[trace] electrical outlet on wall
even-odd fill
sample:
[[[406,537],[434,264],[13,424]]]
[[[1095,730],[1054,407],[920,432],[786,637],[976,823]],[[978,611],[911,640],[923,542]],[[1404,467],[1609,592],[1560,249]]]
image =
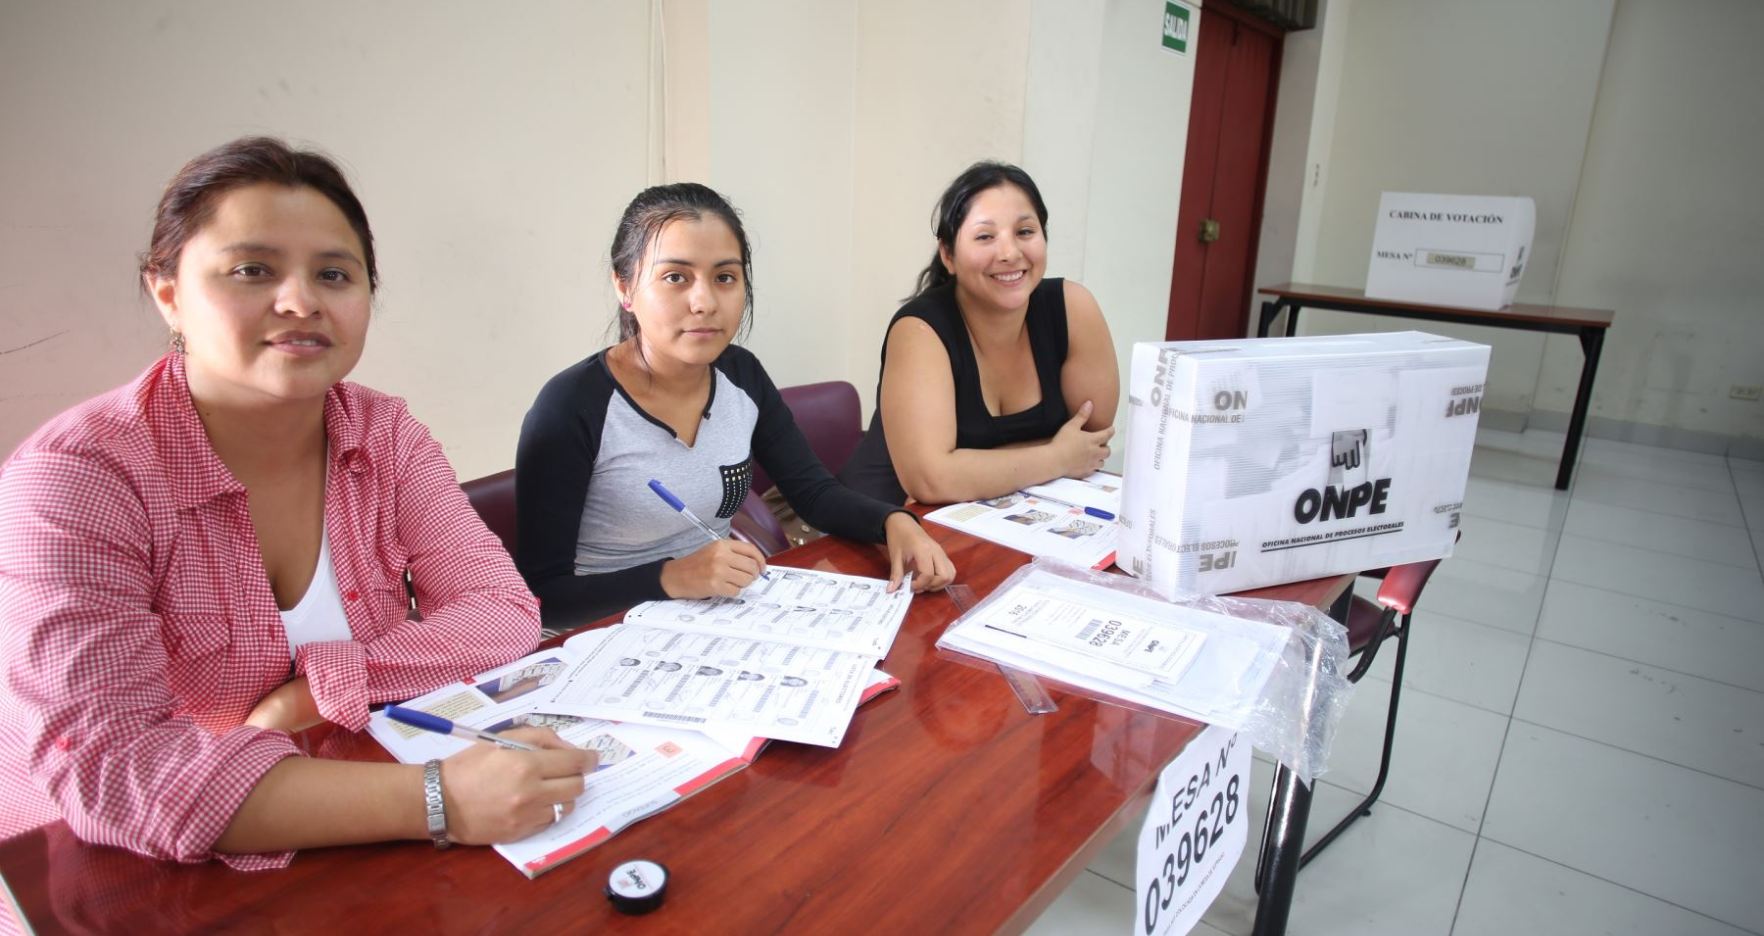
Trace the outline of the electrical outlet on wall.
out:
[[[1745,401],[1759,401],[1764,394],[1764,386],[1756,385],[1736,385],[1730,387],[1730,398]]]

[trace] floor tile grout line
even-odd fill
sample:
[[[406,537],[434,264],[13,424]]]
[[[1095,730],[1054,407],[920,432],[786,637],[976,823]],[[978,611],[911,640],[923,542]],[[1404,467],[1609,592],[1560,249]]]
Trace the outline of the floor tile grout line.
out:
[[[1101,872],[1086,866],[1085,871],[1098,877],[1112,885],[1127,891],[1131,894],[1136,890],[1132,886],[1126,885],[1109,877]]]
[[[1764,695],[1764,690],[1698,674],[1655,663],[1551,638],[1537,636],[1536,640],[1615,659],[1714,684]],[[1749,624],[1758,624],[1761,622],[1747,622],[1742,619],[1733,619]]]
[[[1699,521],[1717,525],[1738,528],[1744,528],[1736,525],[1702,517],[1644,508],[1625,503],[1618,503],[1602,500],[1595,496],[1583,497],[1582,502],[1596,505],[1628,509],[1652,515]],[[1737,502],[1738,498],[1737,488],[1733,493]],[[1664,486],[1671,487],[1660,482],[1652,482]],[[1719,493],[1711,490],[1704,493]],[[1701,490],[1691,488],[1687,490]]]
[[[1764,936],[1756,931],[1645,891],[1586,870],[1512,844],[1491,836],[1481,836],[1479,842],[1483,839],[1528,856],[1646,898],[1754,936]]]
[[[1748,534],[1747,538],[1752,544],[1754,561],[1762,577],[1764,577],[1764,555],[1760,555],[1757,545],[1757,541],[1751,526],[1751,518],[1747,516],[1744,497],[1740,497],[1738,480],[1735,474],[1735,470],[1729,460],[1727,468],[1730,481],[1734,486],[1741,519],[1744,524]]]
[[[1560,581],[1593,589],[1606,591],[1628,597],[1669,604],[1743,621],[1749,621],[1753,623],[1764,623],[1764,619],[1746,618],[1724,611],[1690,605],[1677,601],[1663,601],[1657,596],[1638,594],[1598,583],[1586,582],[1564,576],[1558,577],[1552,575],[1550,581]],[[1724,568],[1746,571],[1733,566],[1720,566]]]
[[[1462,909],[1470,878],[1486,825],[1494,793],[1498,786],[1501,767],[1515,717],[1509,712],[1505,725],[1476,831],[1469,862],[1466,866],[1448,932],[1455,931]],[[1562,547],[1562,536],[1557,536],[1556,549],[1543,573],[1545,585],[1533,619],[1524,659],[1520,668],[1520,675],[1514,691],[1512,710],[1516,711],[1537,639],[1537,631],[1541,624],[1542,609],[1547,603],[1550,588],[1556,580],[1553,574],[1556,561]],[[1575,487],[1571,487],[1569,493],[1570,507],[1574,499]]]
[[[1515,714],[1511,720],[1530,726],[1543,729],[1607,748],[1626,753],[1756,791],[1764,794],[1764,784],[1750,782],[1719,774],[1706,769],[1680,763],[1658,755],[1636,750],[1596,738],[1583,735]]]
[[[1659,555],[1667,555],[1727,568],[1747,569],[1747,566],[1725,563],[1720,561],[1629,542],[1570,531],[1565,529],[1556,535],[1560,538],[1572,536],[1577,539],[1591,542],[1618,545],[1627,548]],[[1749,532],[1745,528],[1720,524],[1710,524],[1729,530],[1737,530],[1748,533],[1747,539],[1750,539]]]
[[[1411,684],[1405,684],[1403,688],[1404,693],[1413,692],[1428,696],[1433,699],[1465,706],[1474,710],[1502,718],[1512,717],[1513,711],[1504,711],[1445,695],[1439,692]],[[1390,685],[1391,679],[1369,673],[1363,678],[1372,680],[1384,685]],[[1517,696],[1517,690],[1515,690],[1515,701]]]
[[[1748,569],[1748,566],[1733,564],[1675,551],[1656,548],[1616,539],[1588,535],[1584,533],[1575,532],[1564,529],[1558,536],[1563,537],[1570,536],[1591,542],[1612,544],[1660,555],[1667,555],[1727,568]],[[1729,530],[1739,530],[1746,532],[1743,528],[1716,524],[1710,524]]]

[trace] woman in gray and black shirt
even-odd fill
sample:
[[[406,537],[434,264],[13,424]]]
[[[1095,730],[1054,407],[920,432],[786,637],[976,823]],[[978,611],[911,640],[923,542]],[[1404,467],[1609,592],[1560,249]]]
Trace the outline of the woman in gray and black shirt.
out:
[[[540,601],[547,625],[572,626],[645,600],[735,595],[764,569],[764,554],[749,544],[726,539],[712,543],[647,487],[657,479],[722,536],[748,492],[755,458],[804,520],[829,533],[888,546],[892,587],[910,570],[915,591],[941,587],[953,578],[953,565],[911,514],[840,485],[817,459],[766,372],[751,352],[733,345],[751,301],[750,249],[739,218],[725,200],[704,185],[685,183],[647,188],[624,212],[612,248],[613,281],[621,302],[619,343],[563,371],[546,384],[524,421],[516,462],[519,568]]]

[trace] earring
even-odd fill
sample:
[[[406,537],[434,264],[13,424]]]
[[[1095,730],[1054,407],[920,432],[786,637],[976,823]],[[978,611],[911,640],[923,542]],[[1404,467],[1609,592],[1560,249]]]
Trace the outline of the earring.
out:
[[[169,338],[169,347],[172,353],[182,355],[186,353],[185,339],[182,332],[172,328]]]

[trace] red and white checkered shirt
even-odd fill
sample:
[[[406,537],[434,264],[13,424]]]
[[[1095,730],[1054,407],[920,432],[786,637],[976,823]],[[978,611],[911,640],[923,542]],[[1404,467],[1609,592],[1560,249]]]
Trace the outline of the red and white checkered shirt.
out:
[[[0,468],[0,839],[61,817],[81,839],[180,861],[205,861],[246,796],[275,762],[299,753],[288,735],[241,724],[260,699],[295,675],[306,675],[324,718],[355,731],[367,725],[370,703],[403,700],[518,658],[538,642],[539,608],[503,548],[469,505],[440,446],[399,400],[347,382],[331,388],[323,408],[329,447],[324,510],[333,563],[353,640],[305,644],[294,659],[257,545],[244,489],[213,452],[190,399],[181,357],[168,354],[131,383],[61,414],[25,441]],[[222,856],[236,868],[280,867],[292,855]],[[412,575],[422,621],[408,620],[404,574]]]

